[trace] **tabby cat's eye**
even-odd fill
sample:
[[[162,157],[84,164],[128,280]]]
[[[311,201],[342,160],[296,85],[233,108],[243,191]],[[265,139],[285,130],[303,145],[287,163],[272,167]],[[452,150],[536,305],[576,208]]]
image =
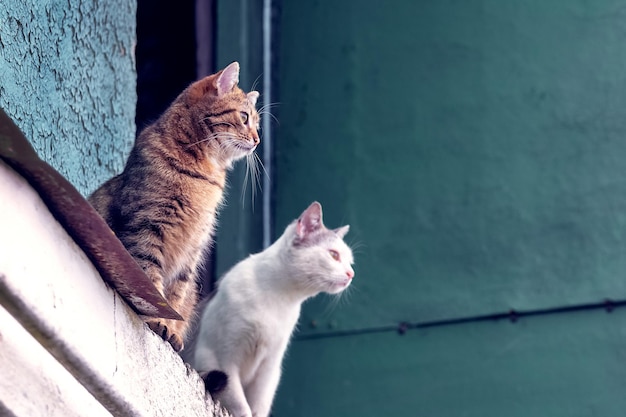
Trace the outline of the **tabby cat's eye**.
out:
[[[334,250],[329,250],[329,252],[331,256],[334,260],[338,261],[340,260],[340,256],[338,252]]]
[[[244,112],[240,112],[241,117],[244,125],[247,124],[248,124],[249,117],[248,113]]]

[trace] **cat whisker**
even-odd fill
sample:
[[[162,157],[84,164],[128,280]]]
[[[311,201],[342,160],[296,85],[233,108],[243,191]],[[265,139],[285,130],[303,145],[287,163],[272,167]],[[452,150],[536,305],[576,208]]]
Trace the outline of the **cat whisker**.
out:
[[[256,159],[256,160],[262,169],[262,170],[267,178],[270,179],[269,175],[260,157],[255,153],[254,155]]]
[[[349,304],[354,292],[359,292],[359,288],[353,284],[351,284],[341,292],[336,294],[331,295],[332,299],[333,309],[339,306],[345,306]]]
[[[218,150],[218,155],[221,157],[227,156],[227,153],[236,150],[241,150],[243,149],[240,143],[243,140],[242,137],[236,134],[225,132],[225,134],[219,134],[222,141]]]
[[[236,134],[229,132],[215,132],[210,135],[206,138],[202,140],[195,142],[196,144],[199,143],[205,142],[212,139],[220,136],[224,137],[229,136],[236,136]],[[232,123],[226,122],[216,122],[218,123],[213,123],[207,126],[210,126],[208,127],[221,126],[227,126],[232,128],[236,128],[235,127]],[[201,123],[209,119],[207,118],[203,118],[205,119],[201,119]]]
[[[267,111],[259,111],[258,114],[260,116],[264,115],[262,114],[268,114],[279,126],[280,124],[280,122],[278,120],[271,112]]]
[[[275,102],[273,103],[269,103],[262,106],[257,110],[257,112],[260,118],[263,114],[267,114],[279,125],[281,124],[280,123],[276,117],[269,111],[272,107],[279,106],[277,105],[282,104],[279,102]]]
[[[262,74],[259,74],[253,83],[251,89],[250,87],[250,91],[256,91],[256,87],[259,81],[263,74],[263,72],[260,73]]]
[[[264,105],[257,110],[258,113],[260,114],[266,109],[274,107],[282,103],[278,102],[275,102],[273,103],[269,103]]]
[[[251,153],[253,154],[248,155],[248,162],[251,168],[252,176],[253,182],[254,180],[253,199],[253,203],[254,201],[254,192],[258,187],[260,190],[259,170],[258,166],[256,153]]]
[[[257,187],[259,186],[258,179],[258,172],[257,174],[258,169],[256,163],[256,161],[254,157],[255,153],[247,155],[247,163],[250,169],[251,175],[251,194],[252,206],[254,210]]]
[[[358,286],[354,286],[352,283],[351,285],[338,295],[339,297],[338,303],[340,303],[344,305],[350,304],[350,299],[352,296],[354,292],[358,292]]]
[[[251,175],[250,171],[251,171],[249,158],[249,154],[247,157],[246,155],[246,167],[242,189],[241,196],[241,203],[243,208],[245,208],[245,198],[247,187],[248,180]],[[254,190],[253,188],[252,195],[253,193],[252,200],[252,205],[254,208]]]
[[[367,248],[367,245],[361,241],[353,241],[355,242],[351,242],[347,245],[352,249],[353,254],[361,254],[365,252],[361,249],[363,249]]]
[[[343,292],[330,297],[331,299],[329,303],[328,304],[328,312],[329,314],[333,312],[340,304],[343,298],[343,293]]]
[[[237,147],[233,144],[229,142],[225,141],[223,141],[218,151],[220,158],[227,158],[229,154],[237,150]]]
[[[190,143],[185,147],[187,148],[198,145],[201,143],[209,141],[215,139],[217,136],[217,134],[212,134],[205,138],[192,143]]]
[[[312,281],[314,282],[308,282],[304,287],[307,291],[314,292],[321,292],[325,286],[324,284],[317,281]]]
[[[269,179],[269,175],[267,173],[259,155],[255,152],[250,155],[251,163],[253,170],[255,182],[255,189],[262,190],[261,169]]]
[[[232,150],[237,150],[249,152],[251,148],[251,146],[248,142],[246,138],[238,137],[234,138],[230,138],[225,141],[224,146]]]
[[[247,189],[247,184],[250,179],[251,185],[251,199],[253,211],[255,206],[257,188],[260,189],[260,183],[258,177],[258,168],[256,164],[255,153],[250,154],[246,155],[246,173],[244,177],[244,183],[241,196],[242,202],[242,206],[246,207],[245,206],[245,196]]]
[[[227,140],[231,138],[237,138],[237,135],[229,132],[215,132],[217,133],[213,133],[205,138],[197,141],[193,143],[188,144],[186,148],[193,146],[198,145],[205,142],[210,141],[219,137],[223,137],[222,138]]]
[[[347,289],[342,292],[338,294],[326,294],[327,298],[330,298],[330,300],[326,305],[322,313],[322,315],[327,317],[331,316],[338,306],[342,298],[343,293],[347,290]]]

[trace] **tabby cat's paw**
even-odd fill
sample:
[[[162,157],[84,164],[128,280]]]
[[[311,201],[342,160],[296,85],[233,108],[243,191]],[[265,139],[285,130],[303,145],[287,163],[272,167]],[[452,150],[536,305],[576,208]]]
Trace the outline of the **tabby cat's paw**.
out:
[[[183,349],[184,345],[182,338],[177,334],[173,333],[166,325],[163,321],[155,320],[148,320],[147,323],[151,330],[161,337],[166,341],[169,342],[173,349],[177,352],[181,351]]]

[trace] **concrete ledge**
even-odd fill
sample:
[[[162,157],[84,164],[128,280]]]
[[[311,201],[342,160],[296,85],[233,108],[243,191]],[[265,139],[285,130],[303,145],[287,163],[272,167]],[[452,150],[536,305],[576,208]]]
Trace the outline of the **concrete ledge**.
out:
[[[0,409],[16,416],[52,415],[147,416],[227,416],[204,392],[202,381],[195,372],[188,368],[174,351],[148,328],[114,291],[107,287],[85,255],[52,216],[34,190],[18,175],[6,165],[0,161],[0,353],[0,363],[3,370],[13,362],[17,366],[6,368],[16,380],[11,386],[0,385]]]
[[[0,367],[2,374],[0,381],[0,415],[17,416],[81,417],[87,415],[91,417],[111,417],[110,413],[35,339],[4,308],[0,307]]]

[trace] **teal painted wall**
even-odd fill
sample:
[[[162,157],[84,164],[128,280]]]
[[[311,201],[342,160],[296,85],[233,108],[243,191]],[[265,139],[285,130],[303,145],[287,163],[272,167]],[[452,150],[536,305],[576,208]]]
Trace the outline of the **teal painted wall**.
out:
[[[85,195],[92,191],[103,181],[120,171],[134,139],[135,126],[134,121],[136,98],[136,77],[134,59],[136,2],[132,0],[97,1],[29,0],[7,0],[0,3],[0,106],[9,114],[30,140],[41,157],[52,165],[67,178]]]
[[[332,2],[282,2],[280,61],[280,124],[275,131],[276,235],[314,199],[324,204],[326,223],[333,227],[349,222],[352,227],[347,239],[357,246],[354,288],[337,303],[324,296],[306,304],[297,337],[330,333],[328,338],[295,340],[287,359],[274,416],[373,416],[620,415],[626,378],[622,365],[626,345],[624,313],[587,312],[535,317],[517,322],[478,323],[411,331],[401,338],[393,331],[360,336],[339,337],[341,331],[366,331],[405,322],[429,322],[517,310],[534,310],[626,298],[626,86],[626,1],[620,0],[523,1],[504,0],[360,2],[341,0]]]
[[[623,365],[626,352],[626,310],[618,310],[611,314],[599,311],[525,319],[514,324],[507,322],[488,322],[410,331],[403,336],[396,334],[371,334],[348,337],[293,342],[285,366],[285,377],[280,388],[273,416],[317,417],[322,416],[495,417],[558,417],[623,416],[626,405],[626,369]]]

